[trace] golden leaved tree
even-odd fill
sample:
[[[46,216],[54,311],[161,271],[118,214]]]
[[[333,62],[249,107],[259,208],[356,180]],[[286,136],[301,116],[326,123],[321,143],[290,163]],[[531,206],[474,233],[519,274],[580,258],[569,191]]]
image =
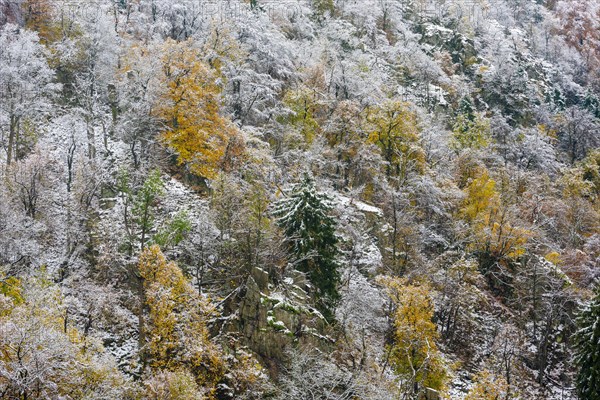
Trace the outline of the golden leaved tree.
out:
[[[383,285],[395,308],[393,316],[395,329],[393,339],[393,344],[388,348],[389,360],[400,378],[403,392],[407,394],[424,395],[428,389],[443,391],[448,373],[441,354],[437,347],[436,342],[439,338],[439,334],[433,321],[434,307],[429,287],[424,285],[409,284],[405,279],[385,277],[380,279],[379,283]]]
[[[316,137],[320,135],[323,131],[322,127],[330,114],[327,93],[328,89],[324,73],[324,69],[321,64],[313,68],[310,68],[304,71],[304,80],[302,84],[294,88],[287,90],[283,98],[283,102],[290,112],[288,116],[280,117],[281,122],[289,125],[295,128],[302,137],[306,143],[310,145]]]
[[[192,374],[198,386],[197,390],[204,389],[208,394],[213,391],[217,382],[222,378],[224,371],[224,364],[217,346],[210,341],[206,322],[215,311],[208,300],[200,296],[183,274],[180,268],[173,262],[168,262],[157,245],[145,248],[140,257],[138,267],[143,284],[143,300],[147,308],[148,321],[139,327],[144,339],[142,350],[145,361],[154,371],[173,371],[180,377]]]
[[[146,392],[153,398],[177,400],[181,399],[222,397],[223,391],[227,392],[227,398],[236,398],[250,391],[258,393],[268,389],[268,382],[262,368],[253,355],[242,348],[236,348],[233,354],[225,351],[211,340],[207,324],[208,320],[216,315],[216,311],[207,298],[199,294],[174,262],[168,262],[158,246],[154,245],[144,249],[139,260],[138,271],[142,284],[141,301],[144,306],[140,327],[142,361],[149,369],[144,381]]]
[[[500,185],[490,177],[488,172],[484,167],[475,172],[475,177],[469,180],[465,188],[465,197],[460,211],[464,219],[470,223],[470,248],[478,258],[481,272],[490,279],[492,287],[501,291],[508,290],[510,286],[511,274],[517,259],[525,253],[525,249],[528,239],[532,236],[532,232],[518,225],[515,211],[511,205],[514,200],[510,200],[509,181],[503,178]]]
[[[26,28],[37,32],[43,44],[57,40],[58,29],[55,28],[57,24],[53,21],[54,5],[52,1],[48,0],[24,0],[21,4],[25,26]]]
[[[420,143],[417,115],[409,108],[409,104],[399,101],[389,100],[369,111],[367,119],[370,127],[368,141],[378,146],[384,159],[387,163],[386,172],[387,176],[398,176],[402,182],[410,171],[423,172],[426,164],[425,155]]]
[[[458,151],[464,149],[481,149],[487,147],[490,143],[491,139],[490,122],[481,114],[476,113],[471,116],[463,114],[457,116],[453,129],[453,133],[450,145],[453,148]]]
[[[486,370],[485,370],[474,377],[474,384],[465,398],[465,400],[498,400],[511,398],[509,396],[508,385],[504,377],[496,375]]]
[[[512,222],[513,216],[508,203],[496,189],[498,184],[489,176],[487,170],[482,170],[479,176],[471,181],[466,188],[466,197],[463,203],[462,211],[463,215],[471,224],[474,231],[475,246],[477,251],[484,252],[498,260],[506,258],[514,259],[522,255],[525,251],[524,246],[531,233],[525,229],[517,226]]]
[[[219,170],[227,170],[232,168],[243,152],[243,143],[237,128],[226,118],[220,114],[220,97],[221,89],[217,83],[218,77],[202,60],[200,50],[195,47],[193,41],[176,42],[168,39],[161,50],[160,62],[161,66],[160,76],[162,91],[158,97],[154,112],[166,125],[162,138],[167,146],[177,153],[179,163],[188,165],[193,173],[209,179],[214,178]]]

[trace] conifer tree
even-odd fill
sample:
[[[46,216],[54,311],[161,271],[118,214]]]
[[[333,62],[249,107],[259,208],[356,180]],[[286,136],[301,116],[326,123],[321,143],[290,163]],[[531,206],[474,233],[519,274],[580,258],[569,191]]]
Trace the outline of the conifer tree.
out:
[[[335,233],[336,223],[329,213],[331,209],[330,199],[326,194],[317,192],[313,179],[306,174],[301,183],[294,187],[290,196],[280,201],[276,206],[274,213],[278,218],[277,223],[283,228],[291,252],[297,260],[298,269],[307,273],[310,280],[315,286],[317,291],[319,307],[328,321],[333,318],[332,308],[340,297],[337,287],[339,280],[338,264],[336,259],[338,251],[337,247],[338,239]]]
[[[600,284],[596,286],[594,297],[590,303],[580,314],[577,320],[579,326],[579,330],[575,336],[575,362],[579,370],[577,378],[577,388],[581,399],[592,400],[600,400]]]
[[[589,90],[588,90],[585,95],[583,102],[584,107],[597,118],[600,118],[600,102],[597,96]]]
[[[466,116],[464,117],[470,121],[474,121],[475,119],[475,114],[474,107],[472,101],[469,97],[463,97],[460,102],[459,107],[460,114]]]

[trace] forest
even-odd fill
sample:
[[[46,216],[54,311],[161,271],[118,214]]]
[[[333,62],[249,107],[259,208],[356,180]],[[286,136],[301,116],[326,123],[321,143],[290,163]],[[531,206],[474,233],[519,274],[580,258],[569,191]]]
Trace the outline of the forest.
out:
[[[600,0],[0,0],[0,400],[600,400]]]

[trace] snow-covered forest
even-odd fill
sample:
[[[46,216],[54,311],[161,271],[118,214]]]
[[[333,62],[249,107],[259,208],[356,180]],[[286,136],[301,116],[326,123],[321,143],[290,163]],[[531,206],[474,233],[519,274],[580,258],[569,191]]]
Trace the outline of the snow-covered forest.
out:
[[[0,400],[107,400],[270,399],[277,400],[477,400],[600,400],[600,0],[0,0]]]

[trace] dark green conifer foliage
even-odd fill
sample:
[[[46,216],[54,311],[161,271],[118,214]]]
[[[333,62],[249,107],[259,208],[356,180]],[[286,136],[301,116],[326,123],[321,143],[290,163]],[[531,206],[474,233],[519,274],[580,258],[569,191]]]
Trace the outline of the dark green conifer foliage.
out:
[[[472,122],[475,120],[475,116],[473,104],[471,99],[470,98],[465,96],[461,100],[459,106],[459,113],[463,115],[464,115],[467,120]]]
[[[600,102],[596,96],[590,91],[588,90],[585,96],[583,103],[584,107],[597,118],[600,118]]]
[[[579,315],[577,319],[579,329],[575,337],[575,362],[578,368],[577,385],[578,392],[581,399],[590,400],[600,400],[600,283],[596,287],[594,297],[590,303]]]
[[[305,272],[317,291],[319,309],[330,322],[333,318],[333,308],[340,297],[337,286],[340,280],[337,259],[338,251],[337,247],[338,239],[335,232],[336,228],[336,223],[329,213],[332,208],[329,197],[325,194],[317,191],[313,180],[306,174],[301,183],[294,186],[290,195],[277,203],[274,211],[279,226],[283,228],[289,248],[295,259],[298,270]]]

